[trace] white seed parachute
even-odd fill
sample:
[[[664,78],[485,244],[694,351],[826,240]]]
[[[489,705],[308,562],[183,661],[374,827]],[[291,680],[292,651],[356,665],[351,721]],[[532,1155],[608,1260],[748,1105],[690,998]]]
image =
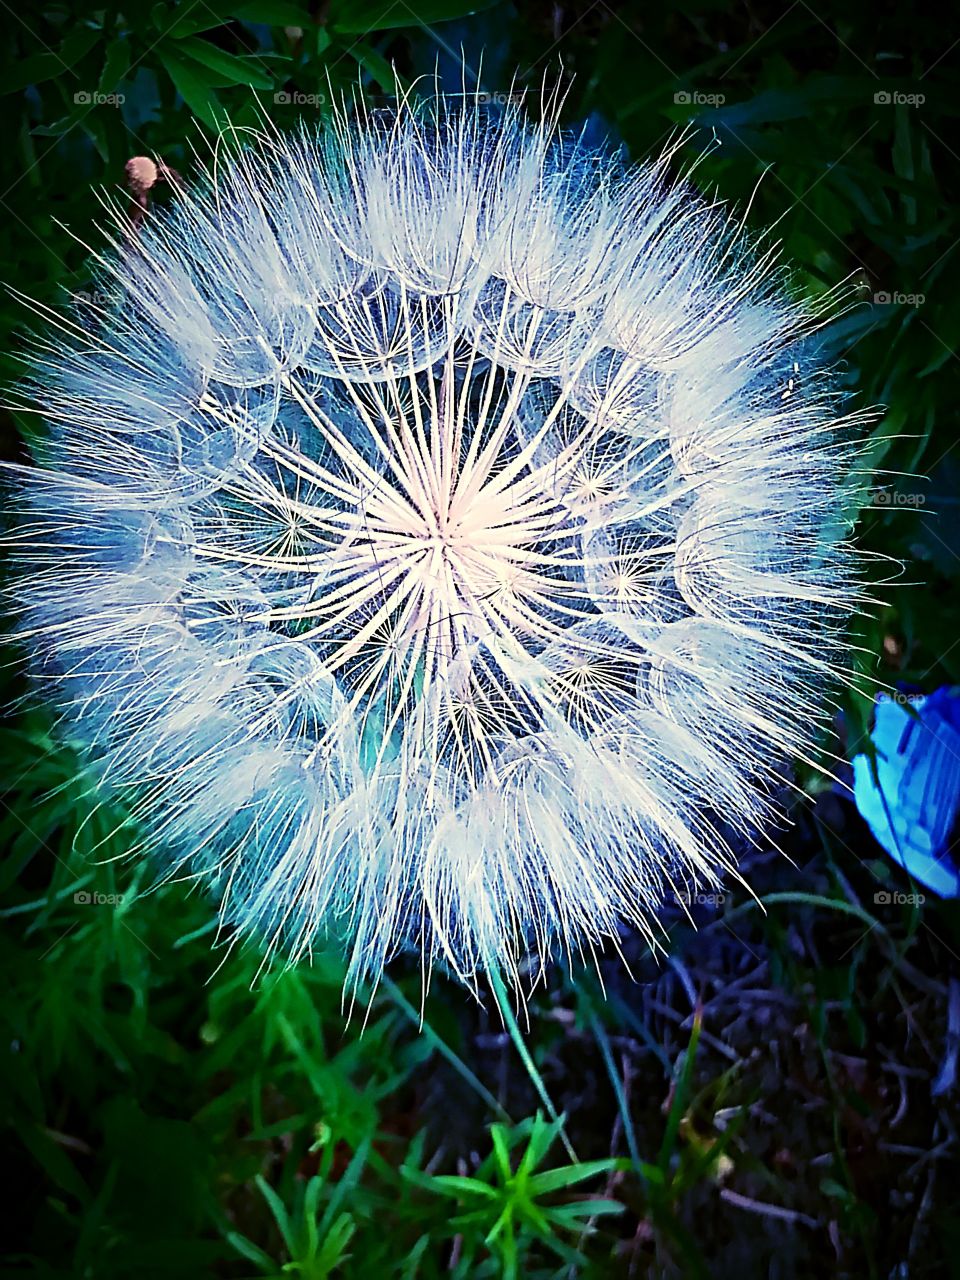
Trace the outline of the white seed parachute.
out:
[[[380,113],[344,107],[319,131],[250,134],[231,156],[220,147],[205,179],[100,254],[99,294],[51,323],[31,355],[30,398],[49,426],[36,463],[19,475],[18,598],[36,667],[103,785],[124,795],[165,873],[199,878],[219,899],[222,924],[295,961],[332,934],[345,941],[353,980],[376,975],[396,950],[416,947],[470,984],[489,967],[518,982],[522,966],[560,952],[586,954],[630,924],[655,943],[661,902],[718,886],[743,845],[776,820],[792,759],[809,760],[845,663],[844,624],[861,597],[842,513],[852,491],[858,434],[809,339],[838,301],[798,302],[773,247],[748,239],[733,213],[667,174],[676,150],[638,168],[521,112],[437,96]]]

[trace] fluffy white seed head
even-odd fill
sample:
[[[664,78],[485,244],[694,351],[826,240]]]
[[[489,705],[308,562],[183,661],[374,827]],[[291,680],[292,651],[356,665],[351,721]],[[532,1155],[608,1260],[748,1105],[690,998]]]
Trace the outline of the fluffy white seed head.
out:
[[[62,319],[33,357],[32,395],[51,427],[37,466],[22,475],[23,518],[16,534],[26,635],[104,783],[128,796],[164,866],[203,879],[220,898],[223,921],[299,958],[330,931],[348,939],[353,975],[377,974],[396,949],[414,945],[470,982],[485,965],[516,975],[523,957],[593,948],[628,922],[655,940],[658,904],[733,874],[736,848],[775,818],[790,758],[809,758],[843,654],[842,623],[857,599],[851,552],[837,532],[855,447],[806,340],[826,311],[794,302],[772,253],[748,243],[731,213],[666,175],[669,156],[639,169],[518,114],[441,100],[371,116],[343,110],[323,133],[255,136],[232,158],[219,154],[205,181],[101,257],[107,304]]]

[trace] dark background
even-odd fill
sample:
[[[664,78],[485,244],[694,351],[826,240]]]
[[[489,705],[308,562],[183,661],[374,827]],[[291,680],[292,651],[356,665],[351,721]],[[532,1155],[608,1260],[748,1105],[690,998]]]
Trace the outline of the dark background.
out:
[[[960,1030],[957,906],[923,894],[883,857],[841,787],[809,773],[781,853],[758,850],[747,869],[764,909],[735,886],[718,902],[667,912],[671,960],[657,966],[633,937],[622,939],[636,982],[614,955],[587,972],[550,974],[513,1027],[437,976],[423,1007],[416,964],[399,962],[365,1008],[344,1015],[339,958],[321,954],[312,967],[256,979],[258,957],[212,951],[211,905],[176,885],[149,894],[150,873],[124,855],[136,836],[92,796],[69,743],[55,741],[43,712],[24,703],[19,654],[12,647],[3,677],[13,714],[0,739],[4,986],[1,992],[6,1230],[4,1274],[58,1277],[435,1276],[929,1276],[958,1274],[956,1053]],[[118,190],[129,157],[153,153],[188,178],[218,121],[291,125],[354,87],[374,101],[423,74],[456,91],[464,59],[468,87],[539,98],[541,84],[565,86],[564,119],[640,159],[689,121],[688,162],[715,139],[695,181],[750,209],[752,227],[776,225],[801,287],[814,295],[855,274],[863,301],[831,329],[828,344],[857,404],[886,407],[870,441],[875,480],[859,519],[863,545],[903,563],[871,619],[860,621],[862,692],[849,695],[831,749],[849,758],[863,747],[873,693],[882,681],[927,690],[960,681],[958,475],[958,102],[960,35],[943,9],[857,0],[825,10],[806,3],[508,4],[190,0],[184,3],[26,5],[0,0],[4,68],[0,72],[0,280],[0,377],[11,385],[29,316],[15,292],[52,305],[92,287],[89,246],[100,246],[101,189]],[[2,420],[4,456],[24,459],[37,420],[9,411]]]

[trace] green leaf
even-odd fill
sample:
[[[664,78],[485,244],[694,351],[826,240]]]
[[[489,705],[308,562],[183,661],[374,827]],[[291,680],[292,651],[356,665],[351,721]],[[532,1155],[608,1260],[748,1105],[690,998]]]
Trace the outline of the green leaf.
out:
[[[500,1174],[504,1181],[508,1180],[511,1175],[511,1165],[504,1127],[500,1124],[493,1124],[489,1130],[497,1164]]]
[[[29,54],[26,58],[20,59],[14,68],[5,70],[0,95],[20,92],[30,84],[41,84],[59,76],[64,77],[65,87],[69,87],[64,73],[73,68],[100,38],[100,32],[90,27],[78,27],[63,43],[58,51],[47,50],[41,54]],[[74,84],[75,90],[83,90],[81,84]]]
[[[627,1171],[632,1167],[630,1161],[616,1158],[605,1158],[551,1170],[532,1176],[529,1183],[531,1193],[538,1196],[577,1184],[590,1178],[616,1170]]]
[[[167,45],[161,45],[155,50],[158,58],[187,107],[200,121],[212,129],[219,128],[218,112],[220,105],[215,93],[208,81],[198,70],[196,63],[182,58]]]
[[[335,1270],[346,1258],[348,1248],[357,1230],[357,1226],[350,1214],[344,1212],[334,1222],[327,1233],[316,1259],[319,1275],[325,1277]]]
[[[547,1210],[547,1217],[562,1226],[575,1227],[582,1219],[598,1216],[612,1216],[625,1212],[626,1206],[617,1200],[606,1198],[595,1198],[578,1201]]]
[[[115,39],[108,44],[98,87],[100,93],[112,93],[123,79],[129,69],[131,59],[129,41],[122,39]]]
[[[467,16],[493,7],[499,0],[469,0],[465,3],[458,3],[454,0],[414,0],[413,4],[405,0],[335,0],[331,5],[328,21],[331,29],[348,34],[369,34],[378,30],[417,26],[425,26]]]
[[[496,970],[491,970],[489,977],[490,983],[501,1014],[518,1054],[558,1133],[571,1160],[576,1161],[577,1157],[564,1128],[564,1123],[547,1091],[546,1087],[529,1051],[513,1011],[502,979]]]
[[[439,1190],[454,1194],[477,1195],[490,1199],[497,1199],[496,1191],[484,1183],[472,1178],[455,1175],[439,1175],[431,1179],[431,1183]]]
[[[17,63],[14,70],[7,70],[0,84],[0,94],[7,95],[21,92],[26,86],[41,84],[61,74],[65,69],[63,61],[53,52],[43,52],[30,55]]]
[[[293,1230],[285,1206],[277,1193],[259,1173],[255,1179],[257,1185],[267,1203],[286,1246],[289,1252],[294,1253],[296,1246],[296,1242]]]
[[[482,1083],[466,1064],[442,1038],[428,1020],[422,1019],[420,1015],[389,976],[384,975],[380,984],[413,1025],[418,1028],[422,1037],[428,1042],[447,1060],[470,1087],[476,1091],[490,1109],[504,1119],[510,1120],[502,1106],[496,1098]]]
[[[385,93],[392,94],[398,89],[403,89],[403,82],[390,62],[368,44],[360,41],[351,44],[349,51],[363,69],[369,73]]]
[[[65,38],[59,50],[59,58],[62,65],[72,68],[99,42],[102,37],[101,31],[91,26],[76,26]]]
[[[277,27],[296,27],[307,29],[315,25],[314,21],[309,12],[297,5],[280,0],[249,0],[249,3],[241,3],[230,9],[231,16],[244,23]]]
[[[206,77],[207,83],[219,86],[244,85],[263,90],[273,88],[274,78],[262,61],[229,53],[201,39],[191,37],[177,41],[177,51],[187,55],[214,74],[213,78]]]
[[[17,1133],[26,1148],[42,1168],[53,1185],[84,1203],[89,1199],[88,1189],[64,1150],[53,1138],[50,1132],[31,1122],[17,1126]]]
[[[64,74],[72,69],[98,41],[100,33],[91,27],[80,26],[69,34],[58,51],[50,50],[29,55],[16,63],[15,67],[6,71],[0,85],[0,96],[19,92],[28,86],[43,83],[57,77],[64,77],[65,86],[68,81]],[[80,91],[85,87],[75,83],[73,88]]]
[[[225,1239],[243,1257],[261,1267],[267,1275],[276,1272],[276,1265],[272,1259],[252,1242],[238,1233],[230,1231],[225,1233]]]
[[[699,1009],[694,1016],[689,1043],[678,1066],[674,1071],[673,1097],[668,1114],[666,1127],[657,1163],[666,1175],[674,1151],[682,1119],[687,1107],[702,1020]]]
[[[157,3],[150,14],[154,27],[166,38],[177,40],[223,25],[225,17],[216,4],[187,4],[174,14],[166,3]]]

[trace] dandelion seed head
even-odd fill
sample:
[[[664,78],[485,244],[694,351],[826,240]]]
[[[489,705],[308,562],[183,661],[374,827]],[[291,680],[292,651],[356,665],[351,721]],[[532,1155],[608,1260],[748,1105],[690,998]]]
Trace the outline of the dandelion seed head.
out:
[[[747,240],[734,214],[668,174],[672,153],[638,168],[520,113],[441,99],[380,114],[342,109],[321,132],[253,135],[234,155],[218,151],[207,178],[99,256],[105,301],[93,320],[61,316],[32,354],[31,395],[51,427],[35,466],[22,474],[18,590],[34,657],[104,785],[122,791],[169,874],[195,876],[220,898],[222,921],[297,960],[332,932],[347,940],[353,977],[376,974],[398,949],[414,946],[470,983],[488,965],[517,976],[524,958],[592,949],[632,924],[654,942],[662,900],[735,874],[735,849],[776,818],[790,759],[809,758],[844,656],[842,625],[858,599],[855,557],[838,531],[855,446],[809,337],[836,302],[798,303],[772,249]]]

